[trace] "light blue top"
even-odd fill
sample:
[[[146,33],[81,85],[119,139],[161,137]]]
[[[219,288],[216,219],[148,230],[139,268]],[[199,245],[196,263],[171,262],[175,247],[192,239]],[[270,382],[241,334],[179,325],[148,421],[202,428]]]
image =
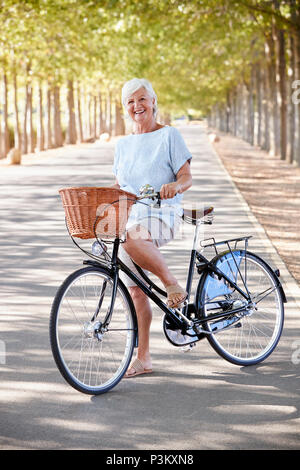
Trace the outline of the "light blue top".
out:
[[[140,189],[144,184],[149,184],[153,187],[155,192],[159,191],[162,185],[176,181],[176,175],[180,169],[192,156],[187,147],[179,131],[173,127],[165,126],[155,131],[141,134],[134,134],[123,137],[117,143],[115,151],[115,156],[113,170],[121,189],[139,195]],[[155,216],[165,220],[164,213],[168,214],[165,221],[170,225],[170,221],[169,213],[171,206],[179,216],[182,211],[180,205],[183,195],[178,193],[174,198],[167,199],[161,201],[161,209],[155,211]],[[142,204],[136,204],[131,212],[130,220],[135,216],[135,221],[145,217],[145,204],[153,204],[153,200],[145,199]]]

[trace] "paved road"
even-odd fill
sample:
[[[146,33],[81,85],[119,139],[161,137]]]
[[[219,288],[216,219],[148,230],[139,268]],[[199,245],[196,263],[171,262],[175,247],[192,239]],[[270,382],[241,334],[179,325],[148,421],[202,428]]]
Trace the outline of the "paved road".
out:
[[[299,290],[272,246],[231,181],[210,144],[204,129],[198,126],[180,128],[193,155],[193,188],[185,195],[185,204],[197,203],[212,204],[216,207],[214,224],[205,234],[220,239],[252,233],[251,249],[261,253],[281,269],[288,300],[284,333],[276,350],[266,362],[254,367],[241,368],[223,361],[204,340],[190,353],[184,354],[167,342],[161,331],[161,313],[155,308],[151,343],[155,373],[132,380],[124,380],[110,393],[96,397],[81,394],[66,384],[57,371],[50,351],[48,333],[49,310],[57,287],[70,272],[81,266],[83,257],[67,236],[58,188],[72,185],[110,185],[113,180],[111,175],[114,141],[60,149],[55,156],[40,158],[19,168],[0,167],[1,197],[1,264],[0,394],[1,408],[0,447],[4,449],[156,449],[299,449],[299,355],[293,347],[299,338]],[[180,237],[165,248],[164,253],[181,282],[185,277],[193,227],[185,225]]]

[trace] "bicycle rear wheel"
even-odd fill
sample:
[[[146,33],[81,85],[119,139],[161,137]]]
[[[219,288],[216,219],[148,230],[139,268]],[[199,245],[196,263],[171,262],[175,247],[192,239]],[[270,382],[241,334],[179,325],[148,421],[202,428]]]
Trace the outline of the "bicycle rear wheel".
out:
[[[206,336],[211,345],[220,356],[232,363],[245,366],[256,364],[264,360],[272,353],[280,338],[282,331],[284,319],[284,310],[282,290],[277,278],[273,271],[262,259],[251,253],[236,249],[233,253],[227,252],[218,256],[215,261],[217,267],[231,278],[245,293],[247,288],[251,298],[251,302],[246,300],[237,290],[232,288],[223,278],[219,279],[213,274],[206,274],[201,280],[198,290],[198,304],[203,316],[209,318],[213,314],[225,312],[230,310],[243,308],[238,314],[233,314],[225,319],[210,321],[205,324],[205,329],[210,333]]]
[[[50,320],[50,338],[53,355],[59,370],[67,382],[76,389],[84,393],[96,395],[106,392],[116,386],[126,372],[133,353],[136,340],[137,325],[134,307],[131,299],[124,285],[119,281],[112,315],[108,326],[103,324],[110,307],[114,281],[108,270],[100,267],[85,267],[75,272],[68,277],[58,291],[53,303]]]

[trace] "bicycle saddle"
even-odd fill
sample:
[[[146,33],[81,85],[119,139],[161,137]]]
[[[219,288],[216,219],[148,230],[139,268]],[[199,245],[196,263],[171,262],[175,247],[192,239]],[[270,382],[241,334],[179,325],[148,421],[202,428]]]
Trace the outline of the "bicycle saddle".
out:
[[[191,223],[195,225],[197,221],[208,215],[212,213],[214,209],[211,205],[210,207],[205,207],[202,209],[183,209],[183,213],[182,217],[185,222]]]

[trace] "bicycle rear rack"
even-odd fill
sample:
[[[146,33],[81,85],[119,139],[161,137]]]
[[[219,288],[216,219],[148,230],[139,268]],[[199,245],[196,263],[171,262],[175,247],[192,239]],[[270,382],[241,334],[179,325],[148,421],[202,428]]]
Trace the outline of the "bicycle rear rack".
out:
[[[227,245],[229,251],[231,252],[237,248],[237,244],[242,241],[244,241],[245,248],[244,248],[246,252],[248,245],[248,240],[253,237],[252,236],[253,235],[247,236],[230,239],[220,241],[216,242],[215,238],[213,237],[200,241],[200,246],[204,249],[210,247],[214,247],[216,255],[220,254],[217,248],[220,245]],[[213,240],[212,243],[203,243],[211,240]],[[230,243],[234,243],[234,247],[230,246]]]

